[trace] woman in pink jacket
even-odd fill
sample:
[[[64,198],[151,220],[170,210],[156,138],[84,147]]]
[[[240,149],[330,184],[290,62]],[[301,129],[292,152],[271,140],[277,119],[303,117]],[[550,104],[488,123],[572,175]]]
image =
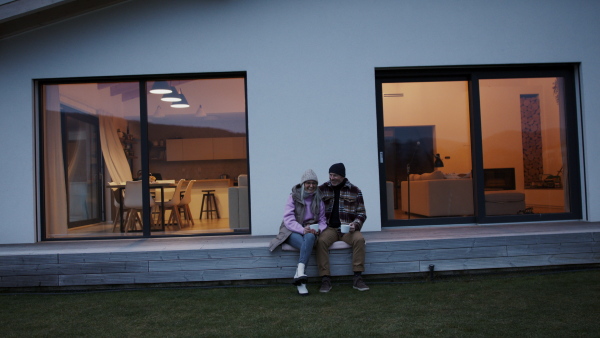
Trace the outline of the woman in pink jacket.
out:
[[[294,285],[296,285],[300,295],[308,295],[308,291],[306,285],[308,278],[305,272],[305,268],[308,263],[314,245],[316,241],[316,236],[327,227],[325,216],[325,208],[318,189],[318,180],[316,175],[313,170],[309,169],[301,176],[301,182],[293,187],[285,205],[283,219],[279,233],[276,238],[271,241],[270,250],[272,251],[284,242],[300,250],[299,261],[297,269],[294,278]],[[314,224],[318,224],[318,230],[310,228]]]

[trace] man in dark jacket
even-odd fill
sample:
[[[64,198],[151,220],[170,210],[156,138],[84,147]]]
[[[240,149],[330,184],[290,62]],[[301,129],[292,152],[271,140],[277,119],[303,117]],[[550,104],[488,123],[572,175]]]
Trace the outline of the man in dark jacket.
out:
[[[344,163],[336,163],[329,168],[329,181],[319,187],[325,206],[325,214],[328,226],[319,236],[317,242],[317,262],[320,276],[322,276],[322,283],[319,292],[329,292],[332,288],[331,284],[329,264],[329,247],[336,241],[341,240],[352,246],[353,256],[353,268],[354,274],[353,287],[360,291],[370,290],[361,277],[364,270],[365,252],[365,240],[360,231],[366,219],[366,213],[362,193],[358,187],[350,183],[346,177]]]

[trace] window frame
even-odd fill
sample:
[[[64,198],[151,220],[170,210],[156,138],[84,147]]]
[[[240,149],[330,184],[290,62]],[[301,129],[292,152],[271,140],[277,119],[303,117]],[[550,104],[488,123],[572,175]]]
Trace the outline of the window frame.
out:
[[[52,78],[33,79],[35,109],[34,116],[36,123],[34,130],[35,134],[36,183],[37,223],[38,239],[42,241],[89,240],[98,240],[174,237],[194,237],[203,236],[252,234],[251,212],[251,193],[248,194],[248,207],[249,227],[247,231],[237,231],[228,232],[173,235],[174,234],[153,234],[150,228],[150,208],[148,203],[150,196],[148,179],[142,179],[144,208],[143,216],[144,226],[140,237],[104,236],[93,236],[48,238],[46,227],[44,198],[45,194],[44,143],[44,98],[44,86],[55,85],[93,83],[138,82],[139,86],[139,107],[141,140],[148,140],[148,131],[147,82],[154,81],[214,79],[225,78],[243,78],[244,82],[245,117],[246,143],[246,157],[248,162],[247,175],[250,176],[249,155],[248,103],[247,76],[247,71],[233,71],[229,72],[193,73],[157,74],[88,77]],[[148,141],[140,142],[140,154],[142,177],[149,177],[149,165],[150,161]],[[251,191],[250,182],[248,182],[248,190]]]
[[[578,78],[579,63],[558,63],[554,64],[486,65],[434,67],[375,68],[375,84],[380,191],[382,227],[413,226],[425,225],[507,223],[567,220],[577,220],[583,218],[580,141],[581,130],[578,99]],[[420,82],[435,82],[437,81],[467,81],[469,100],[472,168],[473,172],[474,215],[463,217],[441,217],[414,219],[388,219],[386,186],[384,125],[383,116],[383,83]],[[479,80],[493,79],[538,78],[544,77],[564,77],[564,83],[566,148],[567,156],[569,195],[569,212],[513,215],[486,216],[484,209],[484,190],[483,157]]]

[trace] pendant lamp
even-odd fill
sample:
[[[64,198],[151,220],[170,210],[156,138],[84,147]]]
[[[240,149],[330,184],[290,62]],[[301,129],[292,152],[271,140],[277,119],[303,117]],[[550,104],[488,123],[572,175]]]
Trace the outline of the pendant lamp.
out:
[[[149,92],[153,94],[165,94],[172,93],[172,89],[166,81],[156,81]]]
[[[175,88],[176,87],[170,87],[172,91],[171,93],[164,94],[161,99],[162,101],[171,102],[177,102],[181,101],[181,97],[180,96]]]
[[[190,106],[181,89],[179,90],[179,94],[180,100],[177,102],[173,102],[171,105],[171,107],[176,108],[187,108]]]

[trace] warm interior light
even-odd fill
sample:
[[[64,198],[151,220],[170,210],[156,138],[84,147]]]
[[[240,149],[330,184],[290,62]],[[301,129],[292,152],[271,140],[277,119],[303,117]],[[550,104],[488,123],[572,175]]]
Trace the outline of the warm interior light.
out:
[[[156,81],[149,92],[153,94],[165,94],[172,93],[173,91],[170,87],[166,81]]]
[[[179,93],[180,100],[171,104],[171,107],[176,108],[186,108],[190,106],[187,101],[180,88]]]
[[[166,94],[165,93],[161,99],[162,101],[171,102],[177,102],[181,101],[181,96],[178,94],[176,89],[174,88],[176,87],[170,87],[172,91],[171,93]]]

